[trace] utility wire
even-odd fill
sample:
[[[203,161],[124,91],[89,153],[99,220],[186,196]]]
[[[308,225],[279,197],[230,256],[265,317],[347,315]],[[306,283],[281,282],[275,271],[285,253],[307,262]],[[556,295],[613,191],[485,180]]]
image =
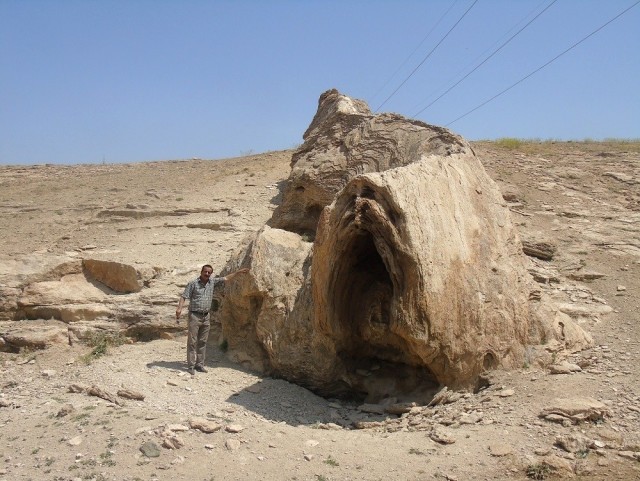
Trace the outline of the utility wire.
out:
[[[558,0],[552,0],[548,5],[533,18],[495,50],[484,60],[453,85],[434,100],[415,114],[412,116],[415,118],[427,109],[434,104],[467,78],[474,72],[499,52],[499,51],[524,30],[547,10]]]
[[[504,39],[507,37],[521,25],[529,19],[535,12],[539,10],[546,0],[542,0],[525,16],[512,27],[500,38],[469,62],[455,74],[450,77],[447,81],[443,82],[428,95],[423,101],[419,102],[417,107],[427,102],[436,95],[440,91],[448,86],[453,81],[461,75],[478,60],[482,58]]]
[[[513,84],[474,108],[453,120],[444,126],[447,127],[470,114],[502,95],[533,75],[549,65],[556,60],[598,32],[623,15],[640,3],[640,0],[639,0],[614,17],[580,40],[550,60]]]
[[[415,73],[433,53],[439,46],[463,19],[477,2],[479,0],[475,0],[471,5],[451,28],[431,51],[427,55],[414,69],[405,79],[384,101],[376,110],[377,113],[397,92]]]
[[[411,58],[438,26],[441,22],[451,10],[458,2],[460,0],[455,0],[444,13],[425,36],[404,61],[387,80],[378,90],[371,98],[371,102],[382,92],[391,81],[398,73],[407,63]]]

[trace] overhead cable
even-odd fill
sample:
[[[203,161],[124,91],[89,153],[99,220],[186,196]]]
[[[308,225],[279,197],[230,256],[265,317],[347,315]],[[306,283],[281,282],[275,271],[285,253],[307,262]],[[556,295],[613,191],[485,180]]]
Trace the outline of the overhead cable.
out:
[[[451,121],[445,125],[447,127],[470,114],[502,95],[533,75],[549,65],[556,60],[598,32],[623,15],[640,3],[640,0],[638,0],[633,4],[586,36],[550,60],[527,75],[500,92],[477,106],[464,114]]]
[[[404,61],[387,80],[378,90],[371,98],[371,102],[382,92],[391,81],[398,73],[407,63],[410,59],[423,44],[426,40],[433,32],[438,26],[441,22],[456,4],[460,0],[455,0],[438,20],[430,30]]]
[[[444,36],[436,45],[427,55],[414,69],[405,79],[384,101],[376,110],[377,113],[398,91],[415,73],[433,53],[455,28],[464,18],[475,4],[476,4],[478,0],[474,0],[474,1],[471,5],[457,21]]]
[[[527,21],[534,13],[538,11],[545,2],[545,0],[542,0],[526,15],[512,27],[500,38],[469,62],[455,74],[450,77],[447,81],[443,82],[436,88],[422,101],[418,103],[417,107],[427,102],[443,89],[447,87],[453,81],[461,75],[478,60],[482,58],[504,39],[507,37],[521,25]]]
[[[434,104],[467,78],[474,72],[499,52],[499,51],[524,30],[547,10],[558,0],[552,0],[549,4],[525,25],[495,50],[484,60],[453,85],[434,100],[415,114],[412,117],[416,117]]]

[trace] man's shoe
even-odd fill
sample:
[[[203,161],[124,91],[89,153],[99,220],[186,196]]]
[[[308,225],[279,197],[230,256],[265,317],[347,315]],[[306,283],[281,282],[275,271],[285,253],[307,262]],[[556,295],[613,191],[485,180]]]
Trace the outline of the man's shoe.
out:
[[[191,376],[195,375],[195,371],[194,368],[188,368],[187,371]]]
[[[197,366],[196,365],[195,370],[199,372],[205,373],[208,371],[202,366]]]

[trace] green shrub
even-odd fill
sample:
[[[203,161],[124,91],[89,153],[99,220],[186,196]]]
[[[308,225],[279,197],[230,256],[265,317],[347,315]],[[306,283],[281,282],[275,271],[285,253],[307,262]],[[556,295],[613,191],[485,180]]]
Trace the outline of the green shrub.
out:
[[[90,334],[86,340],[87,345],[93,349],[81,358],[85,363],[89,364],[94,360],[106,355],[110,346],[120,346],[126,342],[126,337],[118,332],[98,331]]]

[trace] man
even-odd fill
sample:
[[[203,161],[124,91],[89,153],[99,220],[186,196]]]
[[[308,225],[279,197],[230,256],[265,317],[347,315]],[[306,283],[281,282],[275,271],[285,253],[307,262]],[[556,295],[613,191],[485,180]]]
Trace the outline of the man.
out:
[[[211,277],[213,270],[212,266],[207,264],[203,266],[199,277],[188,283],[180,298],[176,312],[176,322],[179,323],[185,300],[189,299],[188,331],[187,342],[187,370],[191,375],[195,375],[195,371],[207,372],[204,366],[206,348],[210,327],[210,313],[213,300],[214,288],[216,284],[227,281],[239,274],[248,272],[247,267],[223,277]]]

